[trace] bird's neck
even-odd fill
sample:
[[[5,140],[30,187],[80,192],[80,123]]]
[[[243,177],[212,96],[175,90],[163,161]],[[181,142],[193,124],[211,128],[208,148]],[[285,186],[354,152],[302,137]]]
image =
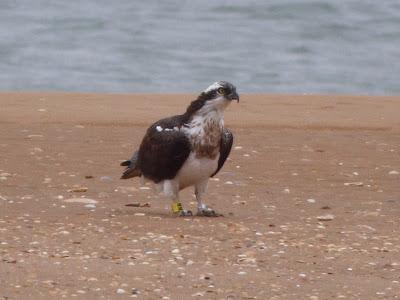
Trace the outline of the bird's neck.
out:
[[[200,110],[194,114],[193,114],[188,123],[189,127],[201,129],[201,130],[204,131],[199,134],[204,134],[206,133],[205,129],[212,129],[218,131],[222,131],[224,124],[224,114],[223,110],[218,110],[214,109],[212,110],[204,111]]]

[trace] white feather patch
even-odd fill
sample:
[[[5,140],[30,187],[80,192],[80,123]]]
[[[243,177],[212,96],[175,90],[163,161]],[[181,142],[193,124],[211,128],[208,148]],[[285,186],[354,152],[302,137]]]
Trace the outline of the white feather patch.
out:
[[[215,90],[221,87],[223,87],[218,83],[220,82],[215,82],[209,86],[204,92],[206,92],[206,93],[212,90]]]

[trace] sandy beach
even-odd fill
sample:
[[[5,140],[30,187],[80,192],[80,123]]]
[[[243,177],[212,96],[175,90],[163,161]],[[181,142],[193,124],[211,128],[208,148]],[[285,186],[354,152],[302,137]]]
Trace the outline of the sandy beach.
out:
[[[225,216],[217,218],[178,218],[171,215],[168,201],[137,180],[119,180],[122,170],[118,163],[128,158],[139,144],[148,125],[163,117],[183,112],[195,95],[130,95],[2,92],[0,96],[0,299],[122,299],[130,297],[144,299],[400,299],[400,97],[243,95],[239,104],[232,103],[225,114],[225,125],[235,133],[234,150],[221,172],[211,181],[205,202]],[[196,204],[190,188],[180,193],[185,207],[195,210]]]

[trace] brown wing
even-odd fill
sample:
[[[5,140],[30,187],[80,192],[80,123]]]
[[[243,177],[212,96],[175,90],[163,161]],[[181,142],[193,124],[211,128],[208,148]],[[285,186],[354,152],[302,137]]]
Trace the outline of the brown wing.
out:
[[[190,140],[181,132],[174,129],[183,126],[184,120],[183,115],[179,115],[160,120],[150,126],[145,135],[138,151],[136,151],[131,159],[121,163],[122,166],[127,166],[127,168],[122,176],[123,179],[142,175],[156,182],[159,182],[165,179],[170,179],[174,178],[189,155],[191,150]]]
[[[218,167],[215,173],[212,174],[211,177],[215,176],[220,170],[223,166],[230,153],[233,143],[233,135],[231,131],[227,129],[224,129],[221,139],[220,146],[220,154],[218,163]]]
[[[179,131],[174,130],[174,125],[179,125],[179,116],[174,118],[169,118],[158,121],[149,128],[141,144],[138,155],[138,165],[140,170],[145,177],[157,182],[167,179],[173,179],[176,175],[188,157],[191,151],[191,145],[185,134]]]

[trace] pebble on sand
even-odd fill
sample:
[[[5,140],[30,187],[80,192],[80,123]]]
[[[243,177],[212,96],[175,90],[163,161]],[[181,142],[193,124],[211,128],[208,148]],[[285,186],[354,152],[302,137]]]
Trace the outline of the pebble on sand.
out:
[[[125,206],[130,207],[151,207],[150,203],[146,202],[147,203],[133,202],[135,203],[130,203],[125,205]]]
[[[147,214],[143,213],[135,213],[134,216],[144,216]]]
[[[71,198],[69,199],[64,200],[64,202],[71,203],[77,203],[92,204],[96,204],[99,202],[93,199],[85,198]]]
[[[334,219],[335,217],[335,216],[331,214],[327,214],[325,215],[317,216],[317,219],[320,221],[330,221]]]
[[[344,185],[347,186],[362,186],[365,184],[362,182],[345,182]]]
[[[67,191],[69,192],[85,192],[89,189],[86,187],[77,187],[79,188],[74,188]]]
[[[42,138],[45,136],[38,134],[30,134],[32,135],[28,135],[27,138],[31,139],[36,138]]]

